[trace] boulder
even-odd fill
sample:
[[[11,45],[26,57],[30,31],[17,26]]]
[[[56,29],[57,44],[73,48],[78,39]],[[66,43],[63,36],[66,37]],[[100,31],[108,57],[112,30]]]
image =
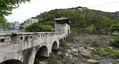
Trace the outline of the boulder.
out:
[[[90,58],[91,56],[90,50],[86,49],[83,47],[79,47],[79,53],[85,58]]]
[[[99,61],[94,59],[89,59],[86,61],[92,64],[99,64]]]

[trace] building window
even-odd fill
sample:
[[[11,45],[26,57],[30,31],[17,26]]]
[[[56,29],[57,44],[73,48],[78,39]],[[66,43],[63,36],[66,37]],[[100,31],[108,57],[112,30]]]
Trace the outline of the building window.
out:
[[[0,42],[5,42],[5,39],[0,39]]]

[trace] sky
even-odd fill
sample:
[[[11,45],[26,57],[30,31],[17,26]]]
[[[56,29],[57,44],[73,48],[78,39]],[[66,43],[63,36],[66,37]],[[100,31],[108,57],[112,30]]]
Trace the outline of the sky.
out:
[[[40,14],[41,13],[46,12],[44,11],[49,11],[53,9],[57,9],[66,8],[76,7],[80,6],[90,8],[88,9],[102,10],[100,11],[112,12],[119,11],[119,7],[118,9],[119,4],[119,0],[31,0],[31,2],[29,3],[24,3],[20,4],[19,8],[15,9],[12,11],[14,13],[8,16],[6,16],[6,19],[10,22],[12,22],[17,21],[21,23],[21,22],[25,21],[25,20]]]

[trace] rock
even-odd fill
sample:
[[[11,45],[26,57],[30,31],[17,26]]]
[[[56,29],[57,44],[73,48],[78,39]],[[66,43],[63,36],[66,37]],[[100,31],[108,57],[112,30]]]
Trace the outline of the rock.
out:
[[[72,52],[78,52],[78,50],[74,48],[73,47]]]
[[[117,62],[119,62],[119,59],[117,59]]]
[[[113,50],[113,47],[107,47],[112,50]]]
[[[68,52],[67,54],[66,52],[66,56],[69,56]]]
[[[69,53],[73,52],[71,50],[67,50],[68,54]]]
[[[91,55],[84,53],[79,53],[85,58],[90,58],[91,56]]]
[[[70,57],[68,58],[73,59],[73,56],[71,55],[68,56]]]
[[[99,64],[99,61],[94,59],[89,59],[86,61],[92,64]]]
[[[59,50],[58,55],[64,54],[60,51]]]
[[[90,47],[87,48],[90,50],[94,50],[96,48]]]
[[[83,48],[85,47],[79,47],[79,52],[82,56],[86,58],[90,58],[91,57],[90,50],[86,49]]]

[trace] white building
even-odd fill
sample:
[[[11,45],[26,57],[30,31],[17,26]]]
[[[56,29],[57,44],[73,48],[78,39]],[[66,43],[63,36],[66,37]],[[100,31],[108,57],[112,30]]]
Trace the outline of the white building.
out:
[[[38,22],[38,19],[26,19],[28,20],[24,21],[23,26],[26,27],[31,24],[35,22]]]
[[[14,27],[17,29],[19,29],[20,23],[17,21],[14,22]]]
[[[11,29],[12,30],[19,30],[20,23],[17,21],[15,21],[10,24],[12,24]]]

